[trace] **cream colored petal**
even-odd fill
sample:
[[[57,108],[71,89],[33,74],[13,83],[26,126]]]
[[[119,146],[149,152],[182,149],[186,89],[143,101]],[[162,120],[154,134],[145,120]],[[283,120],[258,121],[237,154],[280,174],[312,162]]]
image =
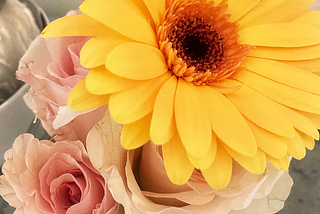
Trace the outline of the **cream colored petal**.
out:
[[[187,182],[191,175],[194,169],[193,165],[190,162],[187,156],[187,154],[183,144],[182,143],[180,138],[176,132],[175,134],[171,140],[163,145],[162,148],[165,167],[169,178],[174,184],[181,185]]]
[[[291,188],[293,184],[292,178],[290,176],[288,171],[284,172],[278,170],[277,176],[271,176],[267,174],[267,179],[263,182],[261,186],[267,186],[268,191],[267,189],[264,193],[263,197],[255,198],[256,195],[262,190],[260,186],[258,190],[254,197],[255,199],[251,202],[249,206],[242,210],[234,210],[228,214],[262,214],[281,213],[280,210],[283,209],[285,203],[287,199],[290,194]]]
[[[296,131],[296,133],[293,138],[288,138],[287,141],[288,154],[289,154],[294,158],[300,160],[305,157],[306,153],[306,151],[304,143],[302,139],[298,133]]]
[[[68,102],[67,100],[68,105],[72,110],[76,111],[80,111],[92,109],[103,106],[108,104],[110,95],[96,95],[92,94],[86,89],[85,82],[85,78],[80,81],[77,84],[71,91],[68,96]]]
[[[227,186],[231,178],[232,170],[232,158],[225,150],[221,145],[219,142],[217,145],[217,149],[216,156],[213,162],[209,168],[201,171],[204,177],[210,186],[214,189],[221,189]]]
[[[111,114],[118,123],[124,124],[131,123],[142,118],[152,111],[153,109],[157,94],[162,86],[170,77],[169,73],[156,78],[151,79],[136,87],[127,90],[112,94],[110,98],[109,107]]]
[[[164,0],[143,0],[149,11],[154,21],[156,26],[158,26],[159,25],[162,18],[166,9],[166,1]]]
[[[107,110],[104,117],[92,128],[88,134],[87,138],[86,147],[88,151],[90,159],[92,163],[97,170],[105,169],[109,169],[113,167],[116,167],[124,171],[126,160],[127,152],[121,145],[120,141],[120,137],[122,126],[114,121],[110,114]]]
[[[256,91],[247,86],[243,86],[240,90],[232,94],[227,94],[226,96],[237,108],[241,113],[243,115],[252,122],[264,129],[276,134],[283,136],[290,137],[294,135],[294,130],[293,126],[290,122],[287,117],[285,117],[281,111],[277,108],[276,103],[262,95]]]
[[[276,135],[257,126],[249,121],[248,122],[248,123],[256,139],[258,147],[264,152],[269,155],[277,159],[279,159],[283,157],[287,154],[287,149],[286,138]]]
[[[165,57],[162,52],[158,49],[154,47],[145,44],[137,43],[125,43],[118,46],[111,51],[107,57],[106,62],[106,68],[112,73],[119,76],[130,79],[139,80],[145,80],[157,77],[167,72],[168,70],[166,63]]]
[[[258,149],[255,155],[250,157],[242,155],[233,150],[227,146],[223,144],[222,144],[228,153],[242,166],[250,172],[254,174],[260,174],[264,172],[266,167],[266,157],[265,153]]]
[[[101,95],[105,94],[109,94],[126,90],[140,85],[144,83],[145,83],[145,81],[137,80],[131,80],[117,76],[108,71],[104,66],[99,66],[101,67],[96,67],[92,69],[86,77],[86,87],[89,92],[93,94]]]
[[[125,207],[125,211],[123,212],[120,211],[121,214],[144,214],[149,211],[157,212],[161,212],[165,207],[164,205],[156,204],[144,196],[141,190],[141,186],[137,182],[137,180],[133,172],[133,168],[134,168],[139,164],[139,160],[137,160],[137,156],[141,157],[140,156],[140,149],[138,150],[133,150],[128,152],[127,158],[127,162],[125,168],[125,174],[122,178],[125,183],[125,187],[123,184],[124,192],[121,192],[121,186],[122,185],[116,185],[116,179],[113,183],[114,185],[112,189],[110,188],[112,192],[112,197],[114,195],[121,196],[115,200]],[[164,167],[163,167],[165,179],[165,183],[168,179],[170,183],[170,181],[167,177],[165,173],[166,173]],[[109,181],[112,179],[111,174]],[[119,169],[122,171],[123,167]],[[115,188],[118,186],[120,186],[120,188]],[[108,182],[108,188],[110,185]],[[148,143],[147,145],[152,143]],[[118,183],[122,183],[118,181]]]
[[[240,66],[246,67],[246,69],[263,76],[291,87],[304,91],[315,94],[320,95],[320,77],[314,74],[288,65],[277,61],[257,58],[247,57]],[[320,50],[320,45],[319,48]]]
[[[151,113],[140,119],[130,124],[124,124],[122,129],[121,136],[121,143],[124,148],[129,150],[138,148],[148,142],[150,138],[149,133],[151,117]]]
[[[156,39],[155,33],[145,17],[144,17],[134,8],[130,5],[126,4],[126,1],[116,0],[86,0],[79,6],[80,10],[86,14],[94,19],[99,21],[109,27],[123,35],[134,40],[151,45],[157,47],[158,45]]]
[[[254,155],[256,153],[257,147],[255,139],[251,130],[243,117],[239,112],[235,106],[224,96],[213,89],[213,88],[201,86],[199,89],[204,99],[209,112],[209,116],[213,132],[226,144],[230,147],[242,154],[250,156]],[[232,132],[232,134],[229,133]]]
[[[192,190],[187,184],[180,186],[181,185],[176,185],[171,182],[168,177],[165,169],[163,157],[162,150],[161,146],[156,145],[151,141],[143,146],[142,151],[140,149],[130,152],[130,157],[132,153],[136,154],[132,156],[133,160],[131,162],[134,168],[139,164],[139,181],[138,192],[133,194],[139,194],[143,197],[141,190],[145,191],[154,192],[162,192],[168,194],[168,197],[170,197],[170,193],[177,192],[184,192]],[[136,182],[136,179],[133,180]]]
[[[105,64],[107,57],[111,50],[117,46],[123,43],[130,42],[134,41],[128,38],[127,38],[116,32],[111,29],[110,30],[111,31],[107,32],[108,35],[108,39],[104,39],[92,38],[88,41],[85,44],[81,49],[80,54],[80,62],[84,67],[91,68],[103,65]]]
[[[240,74],[236,78],[240,81],[246,84],[250,87],[267,97],[275,101],[292,108],[312,113],[316,113],[320,114],[320,96],[302,91],[279,83],[266,78],[254,73],[248,71],[244,71]]]
[[[320,44],[317,44],[317,45],[302,47],[289,48],[273,47],[257,47],[251,50],[249,54],[247,55],[250,56],[260,58],[279,60],[286,60],[290,61],[290,60],[294,61],[301,60],[307,60],[319,58],[320,54]]]
[[[230,0],[226,3],[228,4],[228,8],[226,12],[226,14],[231,14],[231,16],[228,21],[230,22],[234,22],[236,21],[248,12],[258,4],[262,0],[240,0],[242,1],[236,0]]]
[[[174,111],[177,129],[180,136],[183,144],[186,149],[187,153],[196,158],[200,158],[204,156],[207,152],[211,144],[212,134],[210,121],[208,115],[208,111],[205,103],[197,87],[191,83],[189,83],[180,78],[178,81],[178,84],[175,99],[175,107]]]
[[[238,20],[239,26],[242,29],[251,26],[260,24],[271,23],[280,23],[287,22],[291,21],[296,18],[304,12],[309,9],[312,4],[314,0],[276,0],[278,1],[270,0],[264,0],[257,5],[244,16]]]
[[[263,24],[250,27],[238,31],[239,37],[238,43],[243,44],[247,44],[256,46],[275,47],[302,47],[307,46],[316,45],[320,43],[320,29],[307,24],[295,23],[277,23],[275,24]]]
[[[175,128],[174,113],[173,114],[175,96],[177,84],[177,80],[175,76],[172,76],[162,87],[159,92],[156,99],[154,107],[153,114],[151,122],[150,132],[151,140],[156,144],[160,145],[165,143],[169,141],[173,136]]]
[[[197,192],[193,190],[189,191],[186,191],[170,193],[163,193],[151,192],[143,191],[143,195],[149,198],[152,198],[156,200],[162,199],[172,201],[175,199],[179,200],[181,202],[188,204],[192,204],[193,206],[204,205],[207,203],[211,202],[215,196],[214,194],[210,195],[205,195]],[[183,213],[185,212],[179,214],[188,214],[189,214],[189,212],[187,213]],[[178,213],[175,212],[174,214],[178,214]],[[175,206],[170,206],[173,207],[177,207]]]
[[[211,144],[209,149],[205,155],[204,157],[200,158],[194,158],[190,155],[188,153],[188,157],[193,166],[198,169],[204,170],[209,168],[213,162],[215,158],[217,150],[217,140],[215,135],[213,135]]]

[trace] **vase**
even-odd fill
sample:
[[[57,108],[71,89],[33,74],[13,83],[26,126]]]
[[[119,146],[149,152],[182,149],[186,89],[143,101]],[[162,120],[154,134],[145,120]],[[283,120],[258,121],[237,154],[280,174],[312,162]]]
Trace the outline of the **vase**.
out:
[[[17,70],[19,61],[24,52],[15,51],[13,56],[9,55],[10,61],[14,60],[14,63],[8,63],[13,66],[4,66],[0,67],[0,77],[1,75],[0,92],[7,95],[10,91],[10,96],[2,99],[0,103],[0,167],[4,162],[4,155],[5,151],[12,147],[12,144],[15,138],[19,135],[26,132],[34,134],[38,138],[43,139],[48,137],[47,132],[41,127],[40,121],[36,120],[33,112],[24,104],[23,96],[28,90],[30,86],[19,81],[15,80],[15,70]],[[20,2],[26,5],[31,12],[35,22],[39,29],[38,33],[49,23],[48,18],[42,9],[32,0],[20,0]],[[10,3],[10,10],[12,7],[13,0],[0,0],[0,14],[1,16],[1,10],[8,10],[3,12],[2,13],[4,15],[6,11],[8,14],[9,6],[6,4]],[[13,27],[8,30],[16,31],[19,31],[19,27]],[[1,52],[1,46],[0,48],[0,53],[6,53],[6,51]],[[34,38],[30,38],[31,42]],[[18,49],[18,47],[14,47],[14,49]]]

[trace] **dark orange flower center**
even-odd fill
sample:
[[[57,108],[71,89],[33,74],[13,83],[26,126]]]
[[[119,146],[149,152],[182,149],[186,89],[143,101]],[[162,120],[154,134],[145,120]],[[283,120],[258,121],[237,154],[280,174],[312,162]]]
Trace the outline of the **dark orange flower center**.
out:
[[[195,71],[216,70],[218,66],[224,62],[224,47],[223,40],[210,24],[205,22],[203,18],[189,18],[187,19],[181,18],[175,26],[169,30],[168,37],[169,41],[172,43],[172,47],[177,50],[177,56],[183,59],[183,60],[187,65],[189,67],[195,67]]]
[[[228,22],[230,15],[224,13],[227,9],[227,4],[215,6],[213,1],[209,2],[198,0],[190,0],[188,1],[174,1],[167,10],[164,16],[162,24],[158,26],[157,33],[161,51],[165,54],[169,71],[179,78],[184,78],[186,81],[194,83],[196,85],[207,85],[228,78],[238,70],[240,64],[250,51],[251,46],[238,44],[237,23]]]

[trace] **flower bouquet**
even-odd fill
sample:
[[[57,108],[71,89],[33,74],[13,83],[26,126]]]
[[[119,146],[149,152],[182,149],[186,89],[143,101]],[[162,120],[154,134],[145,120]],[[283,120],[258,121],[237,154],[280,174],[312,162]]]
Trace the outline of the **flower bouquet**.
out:
[[[315,0],[222,0],[84,0],[77,11],[71,11],[66,16],[51,22],[33,42],[21,60],[16,77],[32,86],[24,98],[53,140],[38,140],[30,134],[22,134],[14,141],[12,149],[6,151],[0,187],[0,194],[16,209],[16,213],[73,213],[180,214],[246,214],[275,213],[281,209],[290,191],[292,181],[287,171],[291,158],[302,159],[306,154],[306,148],[312,150],[315,144],[314,139],[319,139],[320,111],[320,11],[308,10]]]

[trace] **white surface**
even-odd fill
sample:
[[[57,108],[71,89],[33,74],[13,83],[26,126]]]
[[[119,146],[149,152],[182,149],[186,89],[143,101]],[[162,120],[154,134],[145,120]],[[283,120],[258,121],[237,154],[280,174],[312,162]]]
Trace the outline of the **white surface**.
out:
[[[57,18],[64,16],[70,10],[74,10],[78,9],[78,7],[83,0],[33,0],[40,5],[47,15],[51,21]]]

